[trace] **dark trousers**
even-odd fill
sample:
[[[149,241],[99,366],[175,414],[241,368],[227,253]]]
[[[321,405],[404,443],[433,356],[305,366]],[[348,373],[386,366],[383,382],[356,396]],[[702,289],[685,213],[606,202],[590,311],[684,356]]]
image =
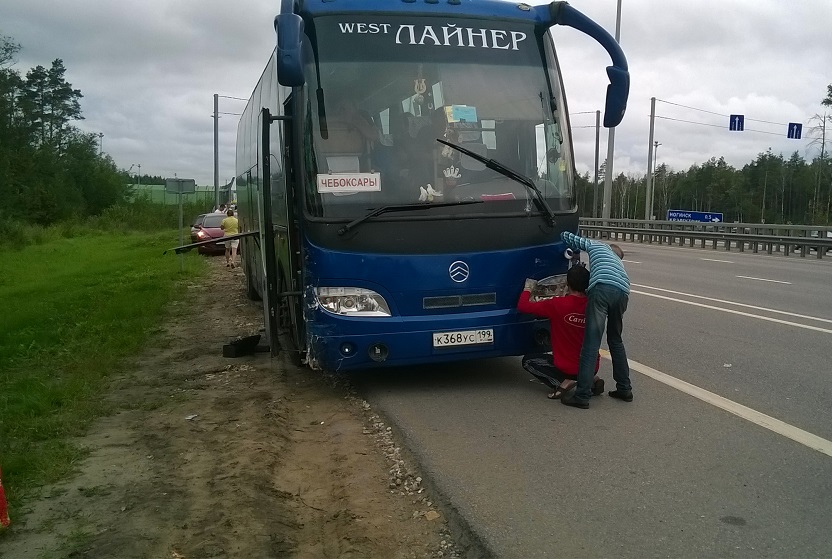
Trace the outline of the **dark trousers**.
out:
[[[622,338],[623,324],[623,316],[628,304],[628,294],[616,287],[599,283],[589,290],[586,311],[585,335],[580,358],[575,398],[584,401],[590,400],[596,361],[606,323],[607,341],[612,359],[613,377],[616,383],[616,389],[620,391],[630,391],[631,387],[628,362]]]
[[[554,391],[559,389],[564,380],[569,379],[575,380],[576,377],[566,374],[553,365],[553,355],[549,353],[543,353],[539,354],[530,354],[523,357],[522,364],[523,368]]]

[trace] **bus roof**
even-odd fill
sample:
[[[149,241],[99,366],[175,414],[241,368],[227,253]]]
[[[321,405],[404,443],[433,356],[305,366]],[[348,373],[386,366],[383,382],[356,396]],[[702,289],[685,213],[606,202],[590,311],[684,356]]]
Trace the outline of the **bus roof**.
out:
[[[548,17],[549,5],[533,6],[525,3],[502,0],[284,0],[283,6],[295,4],[297,13],[305,18],[334,14],[353,14],[357,13],[370,14],[421,15],[441,15],[496,18],[502,20],[517,20],[541,23]]]

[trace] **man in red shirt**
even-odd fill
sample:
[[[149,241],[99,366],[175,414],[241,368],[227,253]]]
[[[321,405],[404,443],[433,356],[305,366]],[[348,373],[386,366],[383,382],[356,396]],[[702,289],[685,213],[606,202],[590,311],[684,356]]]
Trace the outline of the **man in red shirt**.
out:
[[[552,353],[531,354],[523,357],[522,366],[530,373],[553,390],[548,397],[552,399],[558,399],[576,384],[580,355],[584,337],[585,321],[585,311],[587,303],[586,291],[589,284],[589,271],[581,264],[572,267],[567,274],[568,295],[534,302],[530,300],[532,290],[536,284],[536,280],[526,280],[526,284],[517,304],[518,311],[549,318],[551,339]],[[597,376],[600,360],[598,355],[595,368],[596,372],[592,389],[593,396],[604,392],[604,381]]]

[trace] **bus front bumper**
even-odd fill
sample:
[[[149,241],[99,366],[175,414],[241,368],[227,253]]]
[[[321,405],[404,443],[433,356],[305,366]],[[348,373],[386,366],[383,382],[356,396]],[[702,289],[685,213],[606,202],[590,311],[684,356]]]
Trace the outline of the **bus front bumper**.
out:
[[[419,319],[372,322],[375,328],[349,329],[351,333],[338,334],[337,319],[331,324],[317,324],[309,328],[308,346],[312,365],[332,372],[423,364],[432,364],[464,360],[521,355],[550,350],[549,325],[546,319],[521,318],[515,313],[497,316],[438,319],[432,316],[430,321]]]

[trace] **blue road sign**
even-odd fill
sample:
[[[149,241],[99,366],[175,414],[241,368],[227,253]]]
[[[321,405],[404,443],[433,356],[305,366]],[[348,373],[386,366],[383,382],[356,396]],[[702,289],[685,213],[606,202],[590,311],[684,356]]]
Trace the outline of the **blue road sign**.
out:
[[[731,114],[729,121],[729,130],[734,131],[744,131],[744,115],[736,114]]]
[[[790,139],[801,139],[802,129],[802,123],[789,123],[788,128],[787,137]]]
[[[723,213],[713,212],[704,212],[685,210],[667,210],[667,221],[688,221],[708,223],[719,223],[723,221]]]

